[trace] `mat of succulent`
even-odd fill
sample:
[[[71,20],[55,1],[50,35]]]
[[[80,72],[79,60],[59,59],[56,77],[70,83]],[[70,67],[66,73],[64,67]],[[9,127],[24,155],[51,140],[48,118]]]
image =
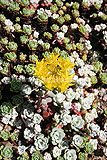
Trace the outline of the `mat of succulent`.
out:
[[[23,0],[0,0],[0,159],[7,160],[98,160],[106,160],[107,152],[107,110],[106,105],[107,97],[106,93],[107,75],[106,69],[107,37],[106,25],[107,15],[107,7],[106,0]]]

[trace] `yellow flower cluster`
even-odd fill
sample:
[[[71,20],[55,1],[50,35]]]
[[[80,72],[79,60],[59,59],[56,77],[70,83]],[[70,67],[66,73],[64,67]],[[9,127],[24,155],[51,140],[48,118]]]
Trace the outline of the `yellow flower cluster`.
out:
[[[71,76],[70,71],[70,69],[74,67],[75,65],[75,63],[71,63],[69,59],[68,58],[64,59],[64,58],[59,56],[59,54],[57,54],[51,53],[49,57],[47,56],[40,61],[37,60],[36,63],[36,67],[31,68],[35,70],[34,76],[38,77],[41,82],[44,83],[45,87],[50,90],[53,90],[55,88],[59,88],[62,93],[67,90],[68,87],[74,84],[71,83],[72,80],[74,83],[74,79],[73,81],[72,79],[74,75],[73,73]]]

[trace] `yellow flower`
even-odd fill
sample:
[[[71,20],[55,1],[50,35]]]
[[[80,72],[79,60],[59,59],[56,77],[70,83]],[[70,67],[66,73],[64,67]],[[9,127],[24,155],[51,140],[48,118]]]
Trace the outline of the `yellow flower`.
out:
[[[72,80],[72,79],[74,75],[73,73],[71,76],[70,71],[70,69],[74,67],[75,65],[75,63],[71,63],[69,59],[68,58],[64,59],[63,57],[59,57],[59,54],[57,54],[51,53],[49,57],[46,57],[44,58],[40,61],[37,60],[36,63],[36,67],[33,67],[31,68],[35,70],[34,76],[38,77],[41,82],[44,83],[45,87],[50,90],[53,90],[55,88],[59,88],[62,93],[67,90],[68,87],[74,84],[71,83],[71,81],[74,82],[74,80]]]

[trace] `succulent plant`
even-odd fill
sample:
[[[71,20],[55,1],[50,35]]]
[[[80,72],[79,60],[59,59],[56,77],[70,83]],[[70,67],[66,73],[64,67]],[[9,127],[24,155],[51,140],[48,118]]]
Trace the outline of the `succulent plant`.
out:
[[[5,18],[4,14],[0,14],[0,21],[3,22],[6,20],[6,16]]]
[[[107,84],[107,73],[100,73],[99,76],[102,82],[102,83]]]
[[[48,43],[43,43],[43,45],[42,46],[44,50],[49,50],[50,46],[50,44]]]
[[[81,25],[78,27],[80,32],[83,34],[89,33],[88,32],[86,26],[82,25]]]
[[[103,64],[99,61],[98,61],[94,63],[94,67],[93,70],[97,73],[102,70],[103,66]]]
[[[76,43],[76,46],[79,51],[82,51],[84,49],[84,45],[81,43]]]
[[[63,37],[65,38],[63,40],[64,44],[68,44],[70,41],[71,40],[67,37]]]
[[[20,36],[20,40],[22,44],[26,44],[28,41],[28,36],[22,35],[24,36]]]
[[[41,155],[39,151],[37,151],[33,153],[32,156],[31,160],[43,160],[43,156]]]
[[[32,32],[31,26],[29,25],[23,25],[23,31],[25,34],[30,35]]]
[[[77,9],[73,9],[75,10],[72,10],[72,13],[75,18],[78,17],[79,17],[80,14],[78,10]]]
[[[6,45],[8,44],[8,40],[6,36],[4,39],[3,37],[0,41],[1,44]]]
[[[91,82],[92,84],[96,84],[98,81],[98,80],[96,76],[91,76]]]
[[[10,3],[8,9],[8,10],[13,11],[19,11],[20,9],[19,4],[16,2],[14,1]]]
[[[9,1],[7,0],[0,0],[0,6],[5,7],[9,5]]]
[[[50,11],[53,13],[56,13],[58,9],[57,5],[55,4],[50,7]]]
[[[59,7],[63,6],[63,2],[60,0],[55,0],[56,3],[58,7]]]
[[[71,16],[69,14],[65,14],[64,18],[66,21],[70,21],[71,20]]]
[[[69,54],[65,51],[64,50],[60,52],[60,56],[64,58],[70,57],[69,56]]]
[[[10,134],[10,137],[12,141],[16,141],[18,138],[18,134],[14,132]]]
[[[35,71],[31,68],[35,66],[32,64],[27,64],[29,65],[25,65],[25,69],[26,73],[30,74],[31,76],[34,72]]]
[[[74,10],[75,9],[79,9],[79,5],[80,6],[78,2],[73,2],[72,6]]]
[[[87,157],[85,153],[81,152],[80,152],[78,156],[79,160],[87,160]]]
[[[55,24],[54,23],[51,27],[51,29],[54,33],[55,32],[59,31],[59,26]]]
[[[12,97],[12,103],[15,105],[19,105],[23,103],[24,101],[22,96],[20,95],[16,95]]]
[[[21,91],[22,83],[22,82],[16,80],[12,80],[11,82],[11,86],[10,90],[13,92],[17,92]]]
[[[52,34],[48,32],[44,32],[43,36],[49,38],[47,39],[52,39]]]
[[[24,55],[22,51],[19,56],[19,58],[21,61],[25,61],[27,56],[25,53]]]
[[[9,42],[8,45],[9,46],[6,46],[8,50],[12,51],[16,51],[18,47],[17,43],[13,42]]]
[[[13,157],[13,152],[12,147],[8,146],[7,146],[3,147],[3,149],[1,151],[1,155],[3,159],[8,159]]]
[[[14,67],[15,71],[19,73],[22,73],[23,71],[23,65],[19,65],[19,64],[15,66]]]
[[[22,30],[21,31],[21,27],[17,22],[14,26],[15,31],[17,32],[21,32]]]
[[[62,9],[58,11],[58,13],[60,16],[64,15],[64,11]]]
[[[21,6],[25,7],[29,5],[30,5],[30,4],[29,0],[21,0],[19,1]]]
[[[37,17],[40,22],[47,22],[48,20],[48,15],[46,13],[42,13],[44,14],[38,15],[38,17]]]
[[[29,49],[32,50],[36,50],[36,49],[38,45],[36,40],[34,39],[32,40],[30,40],[28,44]]]
[[[2,115],[9,114],[12,112],[12,104],[7,102],[3,102],[0,107],[0,110]]]
[[[64,17],[60,16],[57,18],[57,21],[59,24],[63,24],[65,21]]]
[[[29,160],[29,157],[28,157],[24,155],[20,156],[16,159],[19,160]]]
[[[17,56],[15,52],[8,52],[10,53],[5,53],[4,56],[8,61],[15,61],[17,57]]]
[[[55,47],[52,52],[55,53],[59,54],[60,53],[60,49],[57,47]]]
[[[30,55],[29,56],[29,61],[33,63],[36,63],[36,61],[38,58],[38,56],[34,54]]]
[[[72,48],[72,44],[65,44],[65,46],[66,50],[70,51]]]
[[[22,11],[19,12],[25,17],[29,17],[31,16],[35,13],[35,9],[33,8],[28,9],[30,8],[23,8]]]
[[[89,154],[91,154],[94,150],[93,145],[88,142],[87,141],[85,148],[86,152]]]
[[[0,134],[0,137],[5,141],[7,141],[10,135],[10,132],[6,131],[7,130],[2,130]]]

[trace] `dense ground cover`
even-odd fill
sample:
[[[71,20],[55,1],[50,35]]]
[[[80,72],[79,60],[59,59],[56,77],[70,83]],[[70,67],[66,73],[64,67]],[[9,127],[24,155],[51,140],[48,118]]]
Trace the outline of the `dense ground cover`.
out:
[[[107,39],[107,24],[107,7],[106,0],[24,0],[0,0],[0,159],[9,160],[82,160],[105,160],[107,155],[107,110],[106,105],[107,97],[106,93],[107,75],[106,67]]]

